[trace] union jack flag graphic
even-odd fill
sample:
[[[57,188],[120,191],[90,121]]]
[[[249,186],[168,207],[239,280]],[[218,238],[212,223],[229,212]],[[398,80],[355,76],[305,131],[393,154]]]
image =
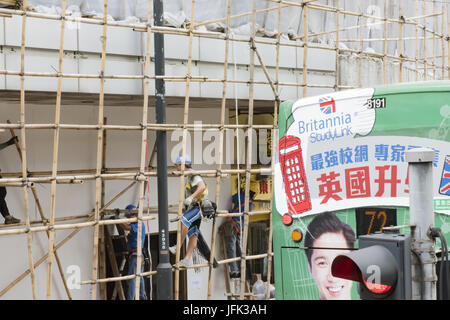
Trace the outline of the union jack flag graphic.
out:
[[[447,155],[445,160],[444,165],[441,181],[439,192],[441,194],[450,196],[450,155]]]
[[[328,96],[324,97],[319,98],[319,103],[320,109],[324,114],[328,114],[335,113],[336,111],[335,101],[332,97]]]

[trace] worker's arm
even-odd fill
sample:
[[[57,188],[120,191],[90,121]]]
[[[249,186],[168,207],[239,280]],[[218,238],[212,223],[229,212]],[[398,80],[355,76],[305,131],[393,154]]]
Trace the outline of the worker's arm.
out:
[[[127,231],[131,231],[132,229],[131,225],[127,224],[118,224],[122,229]]]
[[[196,190],[191,196],[193,198],[197,198],[197,196],[199,196],[206,188],[206,187],[203,181],[199,181],[197,185],[197,189]]]

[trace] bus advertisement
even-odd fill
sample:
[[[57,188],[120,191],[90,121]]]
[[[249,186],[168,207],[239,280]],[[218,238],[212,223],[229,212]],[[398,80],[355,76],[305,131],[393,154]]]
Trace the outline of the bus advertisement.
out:
[[[379,231],[388,226],[401,226],[409,224],[408,164],[405,160],[405,152],[415,148],[425,147],[434,151],[433,169],[435,226],[440,227],[447,238],[450,234],[450,81],[429,81],[393,85],[381,87],[349,90],[284,102],[280,105],[278,127],[278,146],[275,158],[273,215],[273,234],[276,299],[359,299],[356,283],[332,277],[330,267],[335,256],[358,247],[358,236]],[[400,232],[409,233],[408,227],[403,227]]]

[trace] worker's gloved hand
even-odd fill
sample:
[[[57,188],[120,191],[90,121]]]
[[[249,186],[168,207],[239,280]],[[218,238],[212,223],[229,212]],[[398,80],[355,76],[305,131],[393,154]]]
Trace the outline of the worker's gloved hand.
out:
[[[120,209],[116,208],[115,210],[115,214],[114,219],[118,219],[120,214]]]
[[[191,205],[193,201],[193,198],[194,197],[190,196],[184,200],[184,205],[189,206]]]
[[[8,139],[8,143],[7,141],[8,145],[12,145],[13,144],[17,141],[18,143],[18,138],[19,137],[16,136],[12,137],[9,141]]]

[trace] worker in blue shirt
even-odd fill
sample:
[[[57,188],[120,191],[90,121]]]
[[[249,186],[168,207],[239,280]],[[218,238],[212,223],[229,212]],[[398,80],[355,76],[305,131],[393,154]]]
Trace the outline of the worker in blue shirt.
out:
[[[127,238],[128,260],[128,275],[132,275],[136,274],[137,264],[137,250],[138,228],[138,223],[133,223],[131,224],[118,224],[122,229],[129,232]],[[128,287],[127,296],[127,300],[134,300],[135,296],[136,278],[127,280]],[[140,277],[140,281],[139,300],[147,300],[145,289],[144,277]],[[141,247],[144,248],[145,236],[145,225],[142,221],[141,240]],[[130,212],[125,214],[126,217],[129,218],[137,217],[137,212]],[[129,205],[124,209],[129,210],[135,210],[137,206]],[[144,257],[142,254],[141,272],[145,271],[144,270]]]

